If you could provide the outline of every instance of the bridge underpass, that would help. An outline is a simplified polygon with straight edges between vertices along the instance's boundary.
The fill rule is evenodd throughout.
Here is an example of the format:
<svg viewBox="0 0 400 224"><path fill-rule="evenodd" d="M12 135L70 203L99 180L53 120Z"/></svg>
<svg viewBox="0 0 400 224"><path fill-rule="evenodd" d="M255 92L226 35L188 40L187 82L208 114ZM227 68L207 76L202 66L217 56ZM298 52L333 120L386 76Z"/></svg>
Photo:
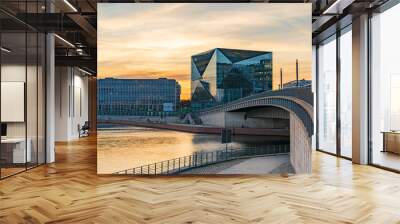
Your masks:
<svg viewBox="0 0 400 224"><path fill-rule="evenodd" d="M313 129L313 94L310 87L294 88L267 92L247 97L221 105L206 109L198 112L197 117L199 117L204 125L212 125L227 128L243 127L258 128L287 128L290 133L290 158L293 167L297 173L307 173L311 172L311 152Z"/></svg>
<svg viewBox="0 0 400 224"><path fill-rule="evenodd" d="M213 113L205 114L200 116L203 124L205 125L221 127L228 128L260 128L283 129L287 129L289 132L290 122L290 116L289 112L285 110L278 107L249 107L227 112Z"/></svg>

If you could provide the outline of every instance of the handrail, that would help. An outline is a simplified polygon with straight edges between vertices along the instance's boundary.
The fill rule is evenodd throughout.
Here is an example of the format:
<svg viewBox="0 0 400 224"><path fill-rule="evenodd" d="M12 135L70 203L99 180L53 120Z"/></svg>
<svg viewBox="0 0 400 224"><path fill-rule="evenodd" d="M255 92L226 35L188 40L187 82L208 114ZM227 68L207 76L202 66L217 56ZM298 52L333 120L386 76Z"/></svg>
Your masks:
<svg viewBox="0 0 400 224"><path fill-rule="evenodd" d="M126 174L149 175L165 175L174 174L191 169L203 166L236 159L270 155L288 154L290 150L290 146L287 143L282 145L269 145L262 148L258 147L235 149L228 149L220 150L209 152L197 152L190 155L176 158L159 162L141 166L116 172L113 174Z"/></svg>

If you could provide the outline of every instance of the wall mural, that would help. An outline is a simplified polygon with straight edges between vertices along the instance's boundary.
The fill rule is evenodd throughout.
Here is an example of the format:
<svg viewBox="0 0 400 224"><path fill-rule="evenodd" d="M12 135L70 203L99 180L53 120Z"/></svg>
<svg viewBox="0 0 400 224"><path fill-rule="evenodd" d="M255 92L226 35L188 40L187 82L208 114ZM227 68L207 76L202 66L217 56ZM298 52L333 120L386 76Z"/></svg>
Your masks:
<svg viewBox="0 0 400 224"><path fill-rule="evenodd" d="M311 137L313 133L313 95L311 91L311 4L234 4L230 3L222 4L159 4L153 3L141 4L100 3L98 9L98 174L145 175L217 174L290 174L311 172Z"/></svg>

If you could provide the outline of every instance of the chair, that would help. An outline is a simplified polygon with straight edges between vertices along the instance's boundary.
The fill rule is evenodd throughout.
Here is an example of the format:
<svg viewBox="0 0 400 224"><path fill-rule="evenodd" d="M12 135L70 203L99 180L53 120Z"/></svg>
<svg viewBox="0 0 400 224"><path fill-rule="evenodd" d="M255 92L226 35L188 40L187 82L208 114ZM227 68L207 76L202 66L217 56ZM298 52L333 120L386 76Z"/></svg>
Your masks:
<svg viewBox="0 0 400 224"><path fill-rule="evenodd" d="M90 127L89 121L85 121L84 125L81 128L79 124L78 126L79 134L79 138L83 137L87 137L89 135L89 131Z"/></svg>

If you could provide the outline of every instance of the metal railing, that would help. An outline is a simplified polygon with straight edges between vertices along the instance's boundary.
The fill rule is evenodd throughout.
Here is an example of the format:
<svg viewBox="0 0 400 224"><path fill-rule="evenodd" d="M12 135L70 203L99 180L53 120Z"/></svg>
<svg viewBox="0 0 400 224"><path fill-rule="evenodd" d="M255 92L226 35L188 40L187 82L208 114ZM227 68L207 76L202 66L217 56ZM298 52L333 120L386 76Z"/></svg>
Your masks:
<svg viewBox="0 0 400 224"><path fill-rule="evenodd" d="M261 147L263 148L258 147L235 149L227 149L209 152L197 152L191 155L172 159L150 164L137 167L116 172L113 174L125 174L148 175L164 175L180 173L180 172L199 167L227 161L236 159L271 155L288 154L290 151L290 147L287 143L283 145L272 145Z"/></svg>

